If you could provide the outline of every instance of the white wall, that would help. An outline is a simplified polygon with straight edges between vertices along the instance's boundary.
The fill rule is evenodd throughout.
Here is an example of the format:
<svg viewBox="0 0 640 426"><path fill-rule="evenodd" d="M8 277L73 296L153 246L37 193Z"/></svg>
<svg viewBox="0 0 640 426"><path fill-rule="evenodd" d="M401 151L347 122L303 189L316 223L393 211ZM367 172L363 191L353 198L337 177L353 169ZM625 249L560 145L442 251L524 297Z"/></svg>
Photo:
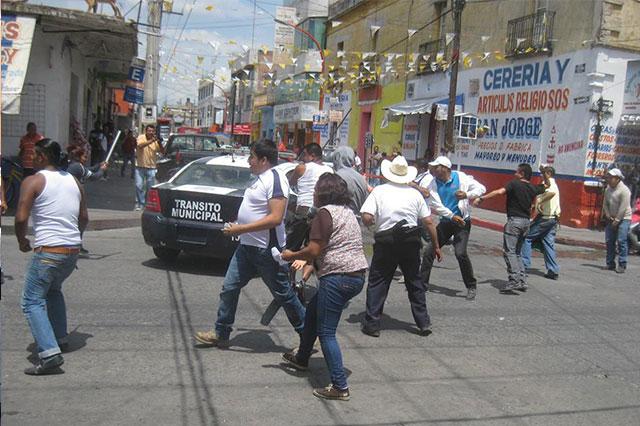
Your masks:
<svg viewBox="0 0 640 426"><path fill-rule="evenodd" d="M39 132L45 136L61 143L64 147L68 143L70 119L69 115L71 72L75 73L78 77L78 97L77 102L79 119L81 123L84 118L85 106L84 92L87 85L87 62L78 50L68 47L63 49L64 34L43 34L41 25L37 25L35 30L25 84L34 87L44 86L44 111L33 111L27 98L21 102L21 113L17 115L2 115L2 155L11 156L17 155L20 138L25 132L27 122L34 120L45 122L36 122Z"/></svg>

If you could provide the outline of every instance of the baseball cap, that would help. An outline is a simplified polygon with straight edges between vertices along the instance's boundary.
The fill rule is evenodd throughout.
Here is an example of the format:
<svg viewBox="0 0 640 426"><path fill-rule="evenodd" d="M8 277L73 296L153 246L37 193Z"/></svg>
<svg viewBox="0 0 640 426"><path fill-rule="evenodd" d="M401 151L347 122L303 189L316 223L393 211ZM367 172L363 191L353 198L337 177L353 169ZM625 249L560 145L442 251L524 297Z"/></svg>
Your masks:
<svg viewBox="0 0 640 426"><path fill-rule="evenodd" d="M619 177L620 179L624 179L624 176L620 170L621 169L615 168L613 168L606 173L607 175Z"/></svg>
<svg viewBox="0 0 640 426"><path fill-rule="evenodd" d="M452 164L450 160L445 156L439 156L433 161L429 163L429 166L436 166L441 165L446 167L450 169L452 168Z"/></svg>

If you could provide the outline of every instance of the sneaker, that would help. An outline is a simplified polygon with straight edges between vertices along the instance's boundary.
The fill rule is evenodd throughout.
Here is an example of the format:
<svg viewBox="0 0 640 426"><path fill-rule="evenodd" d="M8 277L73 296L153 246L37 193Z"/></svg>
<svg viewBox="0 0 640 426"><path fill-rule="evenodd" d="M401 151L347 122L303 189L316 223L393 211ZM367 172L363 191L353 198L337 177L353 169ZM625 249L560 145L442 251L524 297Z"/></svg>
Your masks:
<svg viewBox="0 0 640 426"><path fill-rule="evenodd" d="M547 272L544 276L545 278L553 280L558 280L559 275L556 273L552 271L547 271Z"/></svg>
<svg viewBox="0 0 640 426"><path fill-rule="evenodd" d="M205 332L196 332L194 336L195 340L200 344L211 347L215 346L221 348L225 348L229 347L229 339L220 339L214 331L207 331Z"/></svg>
<svg viewBox="0 0 640 426"><path fill-rule="evenodd" d="M134 210L135 211L141 211L142 209L143 208L139 205L135 205Z"/></svg>
<svg viewBox="0 0 640 426"><path fill-rule="evenodd" d="M380 337L380 330L371 329L365 325L362 325L361 329L362 333L372 337Z"/></svg>
<svg viewBox="0 0 640 426"><path fill-rule="evenodd" d="M528 289L528 285L524 284L521 285L516 287L515 290L517 290L522 292L526 292Z"/></svg>
<svg viewBox="0 0 640 426"><path fill-rule="evenodd" d="M349 401L350 397L349 389L339 390L332 385L325 388L320 388L314 389L313 394L314 396L325 399L334 400Z"/></svg>
<svg viewBox="0 0 640 426"><path fill-rule="evenodd" d="M295 353L291 352L287 352L282 355L282 359L290 365L297 370L302 371L307 371L308 369L308 363L304 363L298 360Z"/></svg>
<svg viewBox="0 0 640 426"><path fill-rule="evenodd" d="M418 333L417 334L421 336L428 336L433 333L432 332L431 328L431 324L429 324L425 326L418 329Z"/></svg>
<svg viewBox="0 0 640 426"><path fill-rule="evenodd" d="M620 265L615 269L616 273L621 274L625 273L626 269L626 266Z"/></svg>
<svg viewBox="0 0 640 426"><path fill-rule="evenodd" d="M500 293L511 293L518 288L517 287L515 284L508 284L500 290Z"/></svg>
<svg viewBox="0 0 640 426"><path fill-rule="evenodd" d="M469 288L467 291L466 300L471 301L475 300L477 291L476 288Z"/></svg>
<svg viewBox="0 0 640 426"><path fill-rule="evenodd" d="M610 264L606 266L606 270L610 270L612 271L616 270L616 268L615 264Z"/></svg>
<svg viewBox="0 0 640 426"><path fill-rule="evenodd" d="M65 362L61 354L56 355L42 359L39 364L35 365L24 370L24 374L37 376L42 375L61 374L65 372L59 367Z"/></svg>

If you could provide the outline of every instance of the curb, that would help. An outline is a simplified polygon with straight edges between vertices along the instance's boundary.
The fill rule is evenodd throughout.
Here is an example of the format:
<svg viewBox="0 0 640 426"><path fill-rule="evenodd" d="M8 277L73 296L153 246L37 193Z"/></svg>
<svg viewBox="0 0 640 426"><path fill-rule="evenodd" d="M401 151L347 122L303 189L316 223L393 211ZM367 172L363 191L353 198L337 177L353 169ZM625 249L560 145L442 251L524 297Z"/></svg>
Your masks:
<svg viewBox="0 0 640 426"><path fill-rule="evenodd" d="M555 241L559 244L565 245L582 247L587 248L601 250L606 250L606 244L602 242L574 239L574 238L558 236ZM500 232L502 232L505 225L494 222L482 219L472 217L472 224L476 226Z"/></svg>

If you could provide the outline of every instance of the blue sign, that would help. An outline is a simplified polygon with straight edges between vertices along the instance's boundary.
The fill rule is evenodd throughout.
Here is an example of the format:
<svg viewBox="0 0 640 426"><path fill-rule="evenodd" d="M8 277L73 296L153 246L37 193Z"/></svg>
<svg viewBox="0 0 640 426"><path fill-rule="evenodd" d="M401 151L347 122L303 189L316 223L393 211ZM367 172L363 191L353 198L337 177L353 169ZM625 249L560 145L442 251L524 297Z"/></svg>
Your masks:
<svg viewBox="0 0 640 426"><path fill-rule="evenodd" d="M133 87L127 86L124 93L124 101L137 104L144 104L144 90L138 89Z"/></svg>
<svg viewBox="0 0 640 426"><path fill-rule="evenodd" d="M129 70L128 79L133 81L136 82L143 83L144 79L145 71L145 69L140 67L131 66Z"/></svg>

